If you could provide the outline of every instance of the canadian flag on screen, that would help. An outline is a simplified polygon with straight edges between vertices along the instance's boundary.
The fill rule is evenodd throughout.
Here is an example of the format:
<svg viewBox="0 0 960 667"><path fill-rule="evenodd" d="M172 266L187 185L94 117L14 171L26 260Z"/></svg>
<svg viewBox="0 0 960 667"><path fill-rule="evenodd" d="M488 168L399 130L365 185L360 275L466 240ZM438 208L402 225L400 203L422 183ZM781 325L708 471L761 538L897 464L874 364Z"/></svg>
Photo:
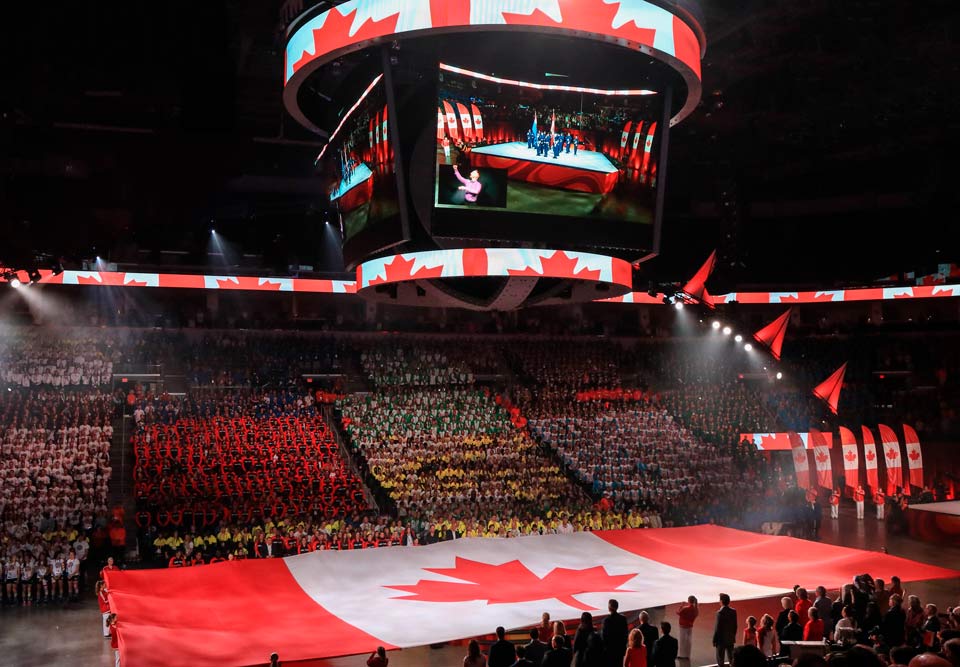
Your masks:
<svg viewBox="0 0 960 667"><path fill-rule="evenodd" d="M859 467L859 458L857 441L852 431L842 426L839 429L841 441L845 480L845 485L853 490L860 484Z"/></svg>
<svg viewBox="0 0 960 667"><path fill-rule="evenodd" d="M903 487L903 494L910 495L908 486L904 487L902 475L902 462L899 442L893 429L879 423L878 428L883 448L883 455L886 469L887 489L887 495L893 495L899 487Z"/></svg>
<svg viewBox="0 0 960 667"><path fill-rule="evenodd" d="M276 650L284 664L335 656L371 652L378 644L389 648L417 646L489 634L494 627L525 628L538 622L543 611L560 620L576 620L585 609L603 613L610 598L617 598L622 612L674 603L692 594L708 600L725 591L734 599L766 597L790 590L794 581L810 581L836 588L863 571L897 572L904 581L958 576L957 572L881 554L706 525L686 528L587 532L502 539L465 538L422 547L395 547L349 551L323 551L282 559L236 561L189 568L108 572L111 609L118 614L121 662L139 667L165 667L173 662L199 667L261 665Z"/></svg>
<svg viewBox="0 0 960 667"><path fill-rule="evenodd" d="M872 491L880 488L879 485L877 455L875 442L872 433L866 426L862 426L864 456L867 484Z"/></svg>

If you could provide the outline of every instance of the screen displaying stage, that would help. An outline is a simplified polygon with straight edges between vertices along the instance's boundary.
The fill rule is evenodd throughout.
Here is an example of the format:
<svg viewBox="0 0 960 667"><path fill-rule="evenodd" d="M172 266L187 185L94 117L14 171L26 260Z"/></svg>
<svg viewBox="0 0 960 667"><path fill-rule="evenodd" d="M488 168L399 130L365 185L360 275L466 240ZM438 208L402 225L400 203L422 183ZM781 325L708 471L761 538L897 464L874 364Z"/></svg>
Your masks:
<svg viewBox="0 0 960 667"><path fill-rule="evenodd" d="M480 209L648 224L656 222L657 171L663 110L661 96L654 91L639 89L605 90L563 83L540 83L510 80L441 63L439 75L436 141L436 206Z"/></svg>
<svg viewBox="0 0 960 667"><path fill-rule="evenodd" d="M382 75L378 75L371 81L362 94L345 112L319 157L319 165L325 178L327 198L339 210L345 242L381 221L398 216L399 210L393 151L388 124L388 113Z"/></svg>

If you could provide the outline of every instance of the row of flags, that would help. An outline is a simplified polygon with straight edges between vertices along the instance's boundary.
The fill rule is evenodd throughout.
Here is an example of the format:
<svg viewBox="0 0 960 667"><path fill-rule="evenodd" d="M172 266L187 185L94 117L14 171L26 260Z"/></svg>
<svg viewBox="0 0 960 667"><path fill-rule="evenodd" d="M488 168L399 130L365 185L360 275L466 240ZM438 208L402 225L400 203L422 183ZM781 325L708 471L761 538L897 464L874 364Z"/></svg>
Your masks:
<svg viewBox="0 0 960 667"><path fill-rule="evenodd" d="M917 433L911 426L903 424L903 428L908 474L906 479L903 474L903 458L898 438L894 430L880 423L877 427L880 437L881 448L878 453L877 444L869 427L862 426L862 450L858 444L855 434L845 427L839 427L845 486L855 489L862 484L860 462L862 457L867 485L873 493L883 489L880 479L879 459L883 458L886 493L891 496L901 487L904 495L911 495L911 486L922 488L924 484L922 452ZM811 429L812 449L817 486L833 490L834 482L829 445L821 432ZM807 451L799 435L791 431L789 434L798 486L805 489L811 489L813 484Z"/></svg>
<svg viewBox="0 0 960 667"><path fill-rule="evenodd" d="M466 141L482 141L484 137L484 129L482 115L476 104L467 105L461 102L452 102L444 99L438 109L437 136L438 141L442 140L445 136L449 136L451 140L456 141L462 137Z"/></svg>

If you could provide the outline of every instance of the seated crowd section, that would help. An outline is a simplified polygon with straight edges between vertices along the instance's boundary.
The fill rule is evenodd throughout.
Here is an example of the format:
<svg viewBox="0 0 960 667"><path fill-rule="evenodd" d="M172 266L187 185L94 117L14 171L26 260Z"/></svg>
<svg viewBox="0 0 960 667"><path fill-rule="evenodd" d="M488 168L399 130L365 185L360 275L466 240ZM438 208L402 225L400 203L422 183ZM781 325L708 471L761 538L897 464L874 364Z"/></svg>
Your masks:
<svg viewBox="0 0 960 667"><path fill-rule="evenodd" d="M112 371L108 351L91 338L82 336L66 340L18 335L0 332L0 449L0 575L3 605L42 603L76 597L91 553L103 551L108 541L107 497L111 474L110 447L113 431L114 398L104 386L109 384Z"/></svg>
<svg viewBox="0 0 960 667"><path fill-rule="evenodd" d="M459 536L512 536L535 533L683 525L710 521L757 531L764 521L783 520L799 505L791 462L739 442L740 432L800 428L824 417L816 402L792 397L799 385L744 382L745 359L692 339L616 339L573 337L308 333L244 331L85 329L46 330L20 329L0 333L0 388L2 557L20 577L23 560L36 563L74 548L87 556L80 534L102 545L111 525L107 484L117 469L109 454L115 419L125 419L125 446L132 457L130 480L142 559L178 564L234 557L268 557L312 550L422 544ZM181 378L182 390L173 393L161 384L113 384L117 369ZM815 344L810 351L830 367L834 359ZM908 363L901 350L890 364ZM784 363L788 376L800 372Z"/></svg>

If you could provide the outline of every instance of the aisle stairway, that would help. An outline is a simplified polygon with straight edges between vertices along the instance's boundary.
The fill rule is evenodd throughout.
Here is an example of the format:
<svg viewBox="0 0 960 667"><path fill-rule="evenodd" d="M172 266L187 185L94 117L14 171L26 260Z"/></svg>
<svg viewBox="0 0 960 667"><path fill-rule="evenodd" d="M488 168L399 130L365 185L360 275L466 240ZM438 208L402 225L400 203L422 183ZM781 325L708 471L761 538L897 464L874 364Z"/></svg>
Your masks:
<svg viewBox="0 0 960 667"><path fill-rule="evenodd" d="M136 546L136 530L135 515L136 511L133 488L134 453L130 439L133 423L132 415L117 416L112 420L113 436L111 443L110 456L112 473L108 488L108 508L122 507L125 517L124 526L127 532L127 540L126 545L128 550Z"/></svg>

